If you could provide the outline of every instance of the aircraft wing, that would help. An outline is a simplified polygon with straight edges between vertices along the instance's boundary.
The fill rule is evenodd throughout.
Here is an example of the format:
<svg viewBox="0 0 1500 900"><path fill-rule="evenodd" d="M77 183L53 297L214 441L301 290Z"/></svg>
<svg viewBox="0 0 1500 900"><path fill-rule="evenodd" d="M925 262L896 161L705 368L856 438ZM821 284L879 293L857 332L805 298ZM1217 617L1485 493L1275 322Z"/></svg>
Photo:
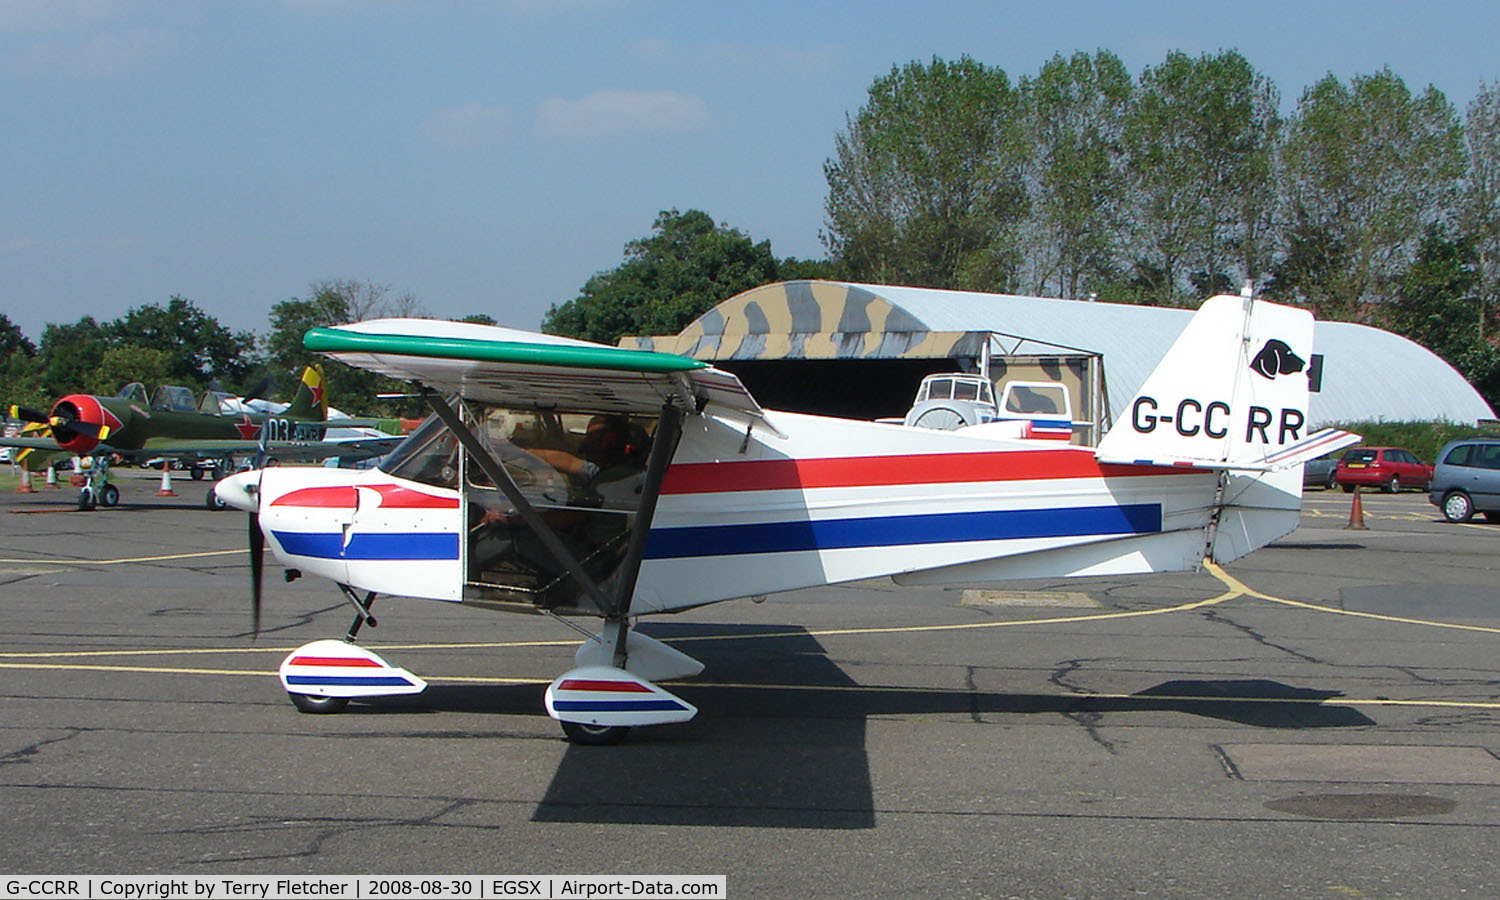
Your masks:
<svg viewBox="0 0 1500 900"><path fill-rule="evenodd" d="M697 360L669 354L625 349L513 329L427 319L377 319L338 327L310 329L303 345L340 361L439 391L512 408L549 407L652 414L668 403L693 412L709 405L770 426L762 409L734 375Z"/></svg>
<svg viewBox="0 0 1500 900"><path fill-rule="evenodd" d="M14 437L0 437L0 447L53 451L59 451L59 447L56 441L50 437L38 438Z"/></svg>
<svg viewBox="0 0 1500 900"><path fill-rule="evenodd" d="M231 454L252 455L260 451L261 445L257 440L223 439L184 440L168 438L152 438L146 440L140 449L123 451L101 445L100 452L116 452L129 458L215 458ZM392 449L404 439L400 435L381 439L362 439L346 441L269 441L266 445L267 454L281 460L309 460L339 457L361 458L380 455Z"/></svg>

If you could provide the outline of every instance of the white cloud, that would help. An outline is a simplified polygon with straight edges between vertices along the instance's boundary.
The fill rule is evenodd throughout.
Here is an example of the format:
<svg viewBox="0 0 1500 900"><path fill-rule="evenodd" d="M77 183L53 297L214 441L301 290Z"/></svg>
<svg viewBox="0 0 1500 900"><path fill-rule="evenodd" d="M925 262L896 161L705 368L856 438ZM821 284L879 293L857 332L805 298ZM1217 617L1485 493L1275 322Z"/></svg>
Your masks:
<svg viewBox="0 0 1500 900"><path fill-rule="evenodd" d="M705 103L697 96L671 91L636 91L604 89L578 98L551 97L541 102L536 119L537 129L544 134L562 137L596 137L630 133L679 132L694 130L707 124L709 116Z"/></svg>
<svg viewBox="0 0 1500 900"><path fill-rule="evenodd" d="M112 77L133 71L169 53L177 41L170 33L157 29L141 28L118 32L94 34L33 43L17 52L11 63L13 67L28 74L55 77L59 76L79 78Z"/></svg>
<svg viewBox="0 0 1500 900"><path fill-rule="evenodd" d="M428 139L439 145L455 149L467 149L493 147L507 140L514 132L513 117L509 110L502 107L471 104L440 110L428 119L422 128Z"/></svg>

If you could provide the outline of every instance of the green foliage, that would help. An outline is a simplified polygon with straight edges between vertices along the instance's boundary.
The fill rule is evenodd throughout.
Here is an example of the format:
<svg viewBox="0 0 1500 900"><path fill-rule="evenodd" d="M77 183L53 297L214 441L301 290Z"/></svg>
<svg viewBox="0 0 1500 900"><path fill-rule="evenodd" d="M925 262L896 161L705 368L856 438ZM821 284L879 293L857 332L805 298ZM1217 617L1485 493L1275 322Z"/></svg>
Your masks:
<svg viewBox="0 0 1500 900"><path fill-rule="evenodd" d="M1322 237L1340 250L1325 266L1298 269L1318 277L1302 283L1281 283L1279 293L1304 298L1324 318L1356 318L1363 300L1391 296L1403 268L1411 261L1425 227L1438 222L1450 211L1465 163L1461 129L1455 112L1442 93L1431 87L1414 96L1401 78L1387 68L1369 76L1356 76L1346 85L1330 74L1303 92L1283 154L1293 234Z"/></svg>
<svg viewBox="0 0 1500 900"><path fill-rule="evenodd" d="M8 362L13 355L19 353L29 357L36 354L37 348L5 314L0 313L0 367Z"/></svg>
<svg viewBox="0 0 1500 900"><path fill-rule="evenodd" d="M578 298L550 308L542 323L543 331L608 344L615 344L621 335L676 333L719 302L745 290L777 280L779 271L768 242L755 243L739 230L715 225L711 217L699 210L669 210L658 214L651 237L634 240L625 246L626 260L618 268L591 277Z"/></svg>
<svg viewBox="0 0 1500 900"><path fill-rule="evenodd" d="M1425 462L1432 463L1437 453L1447 441L1484 435L1495 436L1495 430L1446 422L1354 422L1350 423L1339 423L1335 426L1360 435L1364 446L1390 446L1408 449Z"/></svg>
<svg viewBox="0 0 1500 900"><path fill-rule="evenodd" d="M112 346L126 344L163 353L167 363L163 381L200 389L214 379L237 386L254 366L255 337L249 332L233 333L190 301L174 294L165 306L147 304L130 309L123 317L102 327L102 333ZM145 380L141 375L127 380Z"/></svg>
<svg viewBox="0 0 1500 900"><path fill-rule="evenodd" d="M1142 257L1163 272L1164 299L1178 299L1193 272L1204 286L1234 281L1225 273L1235 256L1252 277L1260 264L1264 227L1270 212L1270 162L1279 121L1275 111L1277 93L1264 76L1258 75L1242 56L1233 50L1194 59L1178 52L1169 53L1165 62L1142 73L1138 100L1128 116L1125 137L1132 180L1134 224Z"/></svg>
<svg viewBox="0 0 1500 900"><path fill-rule="evenodd" d="M1044 64L1037 77L1020 82L1028 128L1036 144L1031 181L1035 198L1033 212L1043 251L1033 263L1033 282L1039 291L1053 283L1061 296L1078 297L1085 284L1108 281L1123 234L1126 175L1123 139L1125 117L1135 99L1131 79L1120 58L1104 50L1091 56L1081 52L1065 59L1060 53Z"/></svg>
<svg viewBox="0 0 1500 900"><path fill-rule="evenodd" d="M893 69L869 88L867 103L848 121L847 130L836 136L836 157L824 164L828 184L826 245L854 279L944 288L1005 289L1014 286L1021 261L1016 230L1029 208L1023 173L1029 149L1024 132L1021 100L1004 71L964 57L953 63L938 58Z"/></svg>
<svg viewBox="0 0 1500 900"><path fill-rule="evenodd" d="M168 352L131 343L111 344L103 353L99 366L90 376L84 387L88 393L109 396L115 395L123 385L135 381L143 383L148 391L161 384L175 384L180 382L173 370L174 358Z"/></svg>
<svg viewBox="0 0 1500 900"><path fill-rule="evenodd" d="M306 366L317 363L324 367L326 394L329 404L356 414L395 415L411 404L392 399L380 400L377 394L406 392L409 387L403 382L332 360L306 350L302 345L303 336L310 328L342 325L352 321L408 310L393 310L380 304L387 289L381 286L358 282L325 282L313 285L310 299L292 298L273 305L270 315L271 331L267 341L267 365L277 384L277 394L284 400L289 400Z"/></svg>

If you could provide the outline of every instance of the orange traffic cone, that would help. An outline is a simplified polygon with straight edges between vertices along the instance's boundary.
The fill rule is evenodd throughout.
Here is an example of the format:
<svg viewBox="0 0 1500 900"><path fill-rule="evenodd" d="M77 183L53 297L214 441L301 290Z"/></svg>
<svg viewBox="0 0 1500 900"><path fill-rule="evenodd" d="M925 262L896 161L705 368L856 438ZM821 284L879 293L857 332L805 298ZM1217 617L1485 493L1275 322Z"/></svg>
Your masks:
<svg viewBox="0 0 1500 900"><path fill-rule="evenodd" d="M155 495L159 497L173 497L178 496L172 488L170 473L170 464L164 463L162 469L162 477L159 490Z"/></svg>
<svg viewBox="0 0 1500 900"><path fill-rule="evenodd" d="M55 489L59 489L60 485L58 484L55 465L49 464L46 471L45 487Z"/></svg>
<svg viewBox="0 0 1500 900"><path fill-rule="evenodd" d="M23 465L21 469L20 483L14 492L18 493L36 493L35 489L31 483L30 470Z"/></svg>
<svg viewBox="0 0 1500 900"><path fill-rule="evenodd" d="M1361 530L1366 529L1363 512L1360 486L1355 485L1349 519L1346 529Z"/></svg>

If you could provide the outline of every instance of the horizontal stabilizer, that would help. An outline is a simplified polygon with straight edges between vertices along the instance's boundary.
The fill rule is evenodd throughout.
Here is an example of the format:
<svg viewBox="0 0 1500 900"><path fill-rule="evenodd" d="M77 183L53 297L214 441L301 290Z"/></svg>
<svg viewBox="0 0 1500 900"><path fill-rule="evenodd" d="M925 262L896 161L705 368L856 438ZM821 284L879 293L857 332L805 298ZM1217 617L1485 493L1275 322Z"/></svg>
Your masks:
<svg viewBox="0 0 1500 900"><path fill-rule="evenodd" d="M1328 427L1298 442L1279 448L1274 452L1255 459L1240 459L1231 461L1177 457L1123 459L1107 457L1103 452L1095 455L1101 463L1193 468L1258 472L1275 471L1301 464L1360 442L1361 436L1339 429Z"/></svg>
<svg viewBox="0 0 1500 900"><path fill-rule="evenodd" d="M551 683L545 693L545 706L550 716L561 721L604 727L651 725L688 721L697 714L696 707L644 679L613 666L587 666L571 670Z"/></svg>

